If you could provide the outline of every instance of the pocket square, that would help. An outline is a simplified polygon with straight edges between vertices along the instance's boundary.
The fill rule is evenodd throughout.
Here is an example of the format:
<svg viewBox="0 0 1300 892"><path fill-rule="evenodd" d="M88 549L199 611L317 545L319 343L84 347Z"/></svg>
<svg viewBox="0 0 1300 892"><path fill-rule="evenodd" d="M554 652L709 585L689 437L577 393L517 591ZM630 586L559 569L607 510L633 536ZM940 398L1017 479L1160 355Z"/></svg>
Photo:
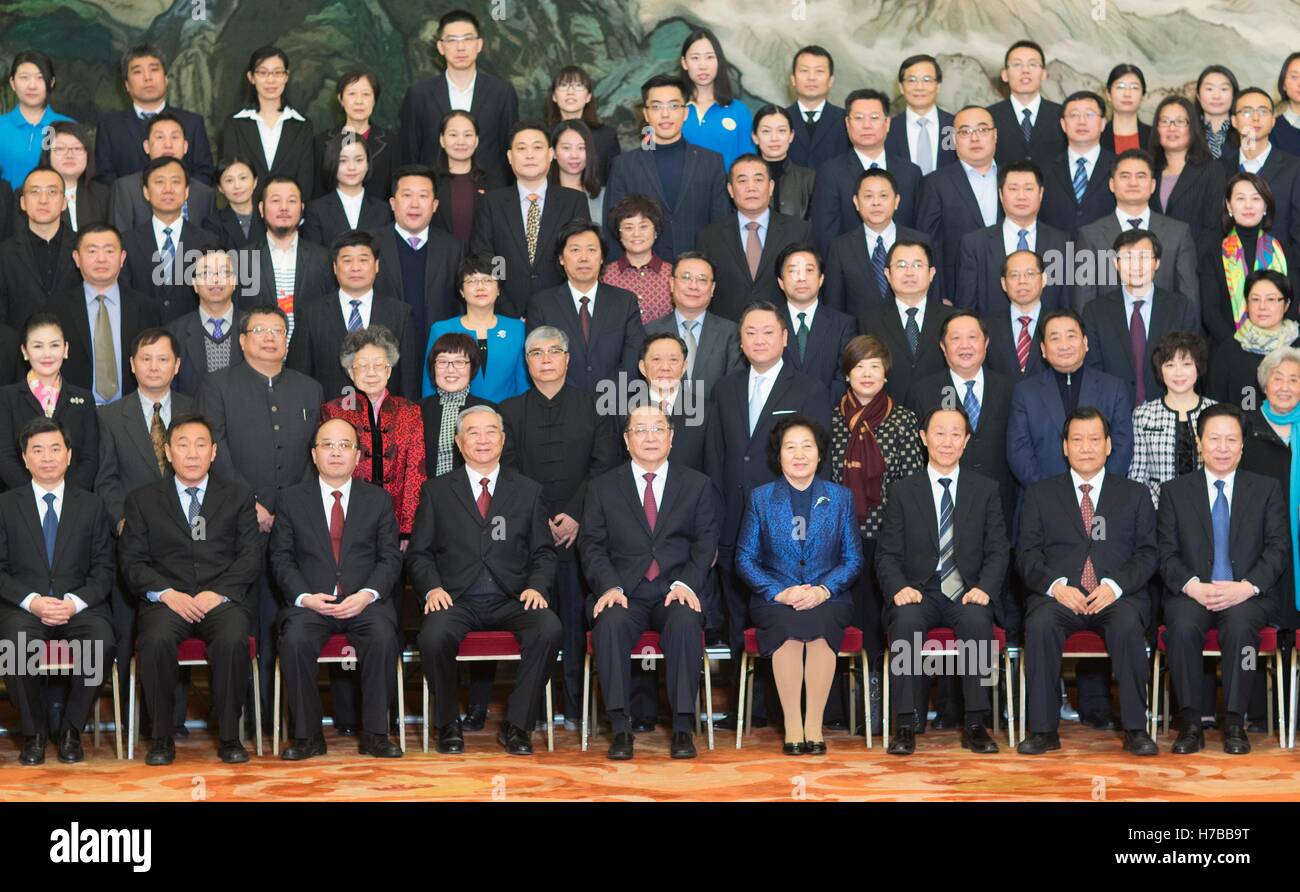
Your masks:
<svg viewBox="0 0 1300 892"><path fill-rule="evenodd" d="M773 410L772 415L776 416L780 415L784 415L795 414L796 410L790 409L792 410Z"/></svg>

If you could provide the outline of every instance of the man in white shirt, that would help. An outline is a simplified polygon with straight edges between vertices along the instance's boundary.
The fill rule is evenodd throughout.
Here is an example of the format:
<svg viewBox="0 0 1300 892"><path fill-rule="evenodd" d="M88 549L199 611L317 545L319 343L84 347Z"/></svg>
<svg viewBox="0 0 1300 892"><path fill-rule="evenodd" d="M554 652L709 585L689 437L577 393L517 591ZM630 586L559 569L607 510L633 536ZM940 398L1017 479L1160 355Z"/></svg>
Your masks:
<svg viewBox="0 0 1300 892"><path fill-rule="evenodd" d="M834 82L834 61L829 51L819 45L803 46L796 52L791 66L790 85L797 97L795 103L787 107L795 139L789 150L789 159L793 164L812 169L849 149L849 142L843 126L845 110L828 102L828 97Z"/></svg>
<svg viewBox="0 0 1300 892"><path fill-rule="evenodd" d="M1088 91L1078 91L1067 97L1062 110L1061 127L1067 139L1067 150L1044 162L1045 191L1042 213L1043 221L1070 234L1076 233L1082 227L1115 211L1115 197L1108 185L1115 154L1101 146L1100 139L1106 122L1104 101L1098 94Z"/></svg>
<svg viewBox="0 0 1300 892"><path fill-rule="evenodd" d="M1271 144L1270 136L1276 122L1272 99L1263 88L1247 87L1236 94L1231 121L1239 136L1239 146L1226 146L1221 160L1230 179L1237 172L1255 173L1267 182L1273 194L1275 206L1270 232L1277 237L1294 240L1300 233L1300 159Z"/></svg>
<svg viewBox="0 0 1300 892"><path fill-rule="evenodd" d="M1048 74L1045 56L1041 46L1032 40L1018 40L1005 53L1001 79L1009 88L1009 98L989 107L996 126L1003 137L998 144L997 161L1000 166L1027 159L1045 162L1064 148L1064 140L1058 126L1062 106L1041 97L1041 87Z"/></svg>
<svg viewBox="0 0 1300 892"><path fill-rule="evenodd" d="M890 150L913 160L925 176L954 161L952 134L954 116L936 106L943 78L942 70L936 58L927 54L917 54L904 59L899 66L898 81L906 106L903 112L895 116L891 126Z"/></svg>

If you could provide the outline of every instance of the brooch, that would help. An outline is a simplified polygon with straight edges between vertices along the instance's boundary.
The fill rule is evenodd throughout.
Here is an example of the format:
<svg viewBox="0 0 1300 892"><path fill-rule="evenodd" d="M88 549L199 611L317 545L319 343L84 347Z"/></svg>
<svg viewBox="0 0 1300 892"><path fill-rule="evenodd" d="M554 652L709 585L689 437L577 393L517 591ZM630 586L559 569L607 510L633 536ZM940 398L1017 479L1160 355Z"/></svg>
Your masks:
<svg viewBox="0 0 1300 892"><path fill-rule="evenodd" d="M725 117L721 121L722 126L725 130L732 131L736 129L737 125L734 119Z"/></svg>
<svg viewBox="0 0 1300 892"><path fill-rule="evenodd" d="M821 496L817 498L814 504L814 507L831 502L828 496Z"/></svg>
<svg viewBox="0 0 1300 892"><path fill-rule="evenodd" d="M507 332L503 329L499 329L497 332L497 336L499 339L503 339L507 337Z"/></svg>
<svg viewBox="0 0 1300 892"><path fill-rule="evenodd" d="M85 401L84 398L78 397L70 397L70 403L75 405L79 405L84 404Z"/></svg>

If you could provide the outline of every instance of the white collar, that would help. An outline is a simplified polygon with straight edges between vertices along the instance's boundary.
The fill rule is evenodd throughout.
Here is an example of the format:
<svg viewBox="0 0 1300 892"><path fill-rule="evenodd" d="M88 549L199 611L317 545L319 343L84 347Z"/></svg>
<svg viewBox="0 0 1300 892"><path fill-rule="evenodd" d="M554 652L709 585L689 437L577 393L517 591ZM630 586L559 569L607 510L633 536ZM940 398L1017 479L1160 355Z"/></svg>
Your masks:
<svg viewBox="0 0 1300 892"><path fill-rule="evenodd" d="M1023 104L1013 93L1010 97L1010 101L1014 110L1017 124L1020 124L1023 118L1023 113L1027 108L1031 113L1031 120L1036 123L1042 100L1042 95L1040 93L1035 95L1034 99L1028 104Z"/></svg>
<svg viewBox="0 0 1300 892"><path fill-rule="evenodd" d="M231 116L236 119L253 119L263 126L268 126L258 113L258 109L252 108L245 108ZM299 113L291 107L285 106L280 111L280 116L277 120L277 125L287 119L291 119L306 123L306 119Z"/></svg>
<svg viewBox="0 0 1300 892"><path fill-rule="evenodd" d="M352 482L352 477L341 486L336 488L326 483L323 478L318 477L318 481L322 495L322 499L327 501L331 498L331 494L336 491L342 493L342 501L346 503L349 499Z"/></svg>

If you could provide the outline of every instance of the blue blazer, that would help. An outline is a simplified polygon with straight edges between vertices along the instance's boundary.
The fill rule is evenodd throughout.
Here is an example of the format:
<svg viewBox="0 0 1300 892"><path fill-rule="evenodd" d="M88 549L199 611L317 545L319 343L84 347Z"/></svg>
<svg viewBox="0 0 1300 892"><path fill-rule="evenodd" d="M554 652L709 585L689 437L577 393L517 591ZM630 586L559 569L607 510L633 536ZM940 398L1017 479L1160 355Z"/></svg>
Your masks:
<svg viewBox="0 0 1300 892"><path fill-rule="evenodd" d="M735 212L726 191L726 176L722 156L711 150L692 145L688 141L676 206L668 207L652 152L638 148L622 153L615 158L605 192L603 224L608 248L607 262L622 257L623 250L616 233L608 228L608 213L628 194L638 194L649 197L658 203L663 213L663 225L654 243L654 254L671 263L679 253L694 250L698 232L710 223L734 217Z"/></svg>
<svg viewBox="0 0 1300 892"><path fill-rule="evenodd" d="M471 395L496 403L525 392L530 384L524 358L525 327L523 321L498 314L496 326L488 332L487 368L480 368L471 381L469 391ZM442 334L460 333L476 339L475 333L463 327L459 315L434 323L430 328L422 375L422 397L429 397L437 392L429 373L429 360L433 345Z"/></svg>
<svg viewBox="0 0 1300 892"><path fill-rule="evenodd" d="M851 491L842 486L819 478L813 480L812 508L803 538L793 536L792 486L782 477L751 491L736 547L736 570L753 590L753 603L772 603L780 592L794 584L825 585L836 600L849 596L849 590L862 571L863 558Z"/></svg>
<svg viewBox="0 0 1300 892"><path fill-rule="evenodd" d="M94 151L96 178L99 182L110 183L120 177L141 171L149 159L142 147L145 139L145 125L132 108L105 113L98 122ZM204 119L194 112L167 105L166 110L180 118L188 149L183 161L191 177L207 185L212 185L215 167Z"/></svg>

